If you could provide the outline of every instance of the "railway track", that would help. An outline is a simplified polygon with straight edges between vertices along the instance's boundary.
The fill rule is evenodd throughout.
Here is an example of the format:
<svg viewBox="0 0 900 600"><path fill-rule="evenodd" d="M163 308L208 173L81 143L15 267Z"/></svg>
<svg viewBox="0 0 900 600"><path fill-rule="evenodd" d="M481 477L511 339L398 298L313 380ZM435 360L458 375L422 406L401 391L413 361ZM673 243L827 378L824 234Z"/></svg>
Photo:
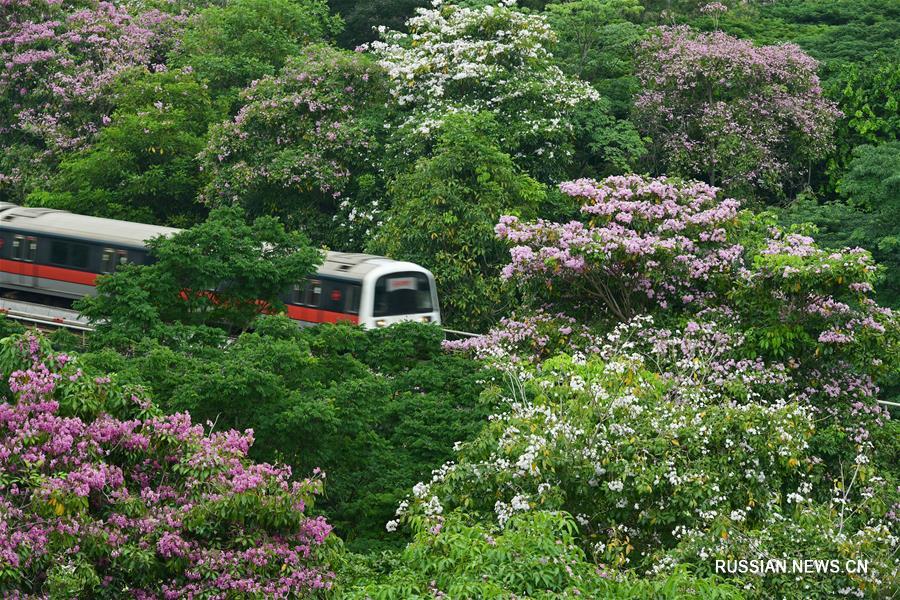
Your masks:
<svg viewBox="0 0 900 600"><path fill-rule="evenodd" d="M93 329L85 318L76 311L71 309L51 306L15 299L0 297L0 313L11 319L30 324L40 328L64 328L83 332L87 332Z"/></svg>
<svg viewBox="0 0 900 600"><path fill-rule="evenodd" d="M89 322L75 310L59 307L50 306L38 303L0 297L0 314L5 315L9 318L40 327L63 328L86 332L94 330ZM476 337L480 334L444 328L443 331L448 335L454 337Z"/></svg>

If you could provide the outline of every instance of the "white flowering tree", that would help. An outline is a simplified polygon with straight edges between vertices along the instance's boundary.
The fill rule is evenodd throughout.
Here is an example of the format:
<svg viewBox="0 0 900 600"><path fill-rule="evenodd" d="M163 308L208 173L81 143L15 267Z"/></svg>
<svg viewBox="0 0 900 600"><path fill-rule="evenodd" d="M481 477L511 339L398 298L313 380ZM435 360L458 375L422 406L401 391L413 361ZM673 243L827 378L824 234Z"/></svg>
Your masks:
<svg viewBox="0 0 900 600"><path fill-rule="evenodd" d="M504 128L499 141L502 148L532 175L544 181L558 178L571 158L579 127L577 123L587 115L604 120L602 127L618 131L619 123L613 123L598 92L587 83L566 75L554 64L551 49L557 40L555 34L542 15L523 13L515 9L514 0L477 8L446 5L436 0L431 9L420 9L406 24L408 33L380 28L380 41L372 42L369 47L389 74L392 97L401 110L399 126L403 147L426 145L447 113L465 113L492 112ZM620 144L614 138L608 142L612 148ZM633 144L633 139L621 140L621 145Z"/></svg>

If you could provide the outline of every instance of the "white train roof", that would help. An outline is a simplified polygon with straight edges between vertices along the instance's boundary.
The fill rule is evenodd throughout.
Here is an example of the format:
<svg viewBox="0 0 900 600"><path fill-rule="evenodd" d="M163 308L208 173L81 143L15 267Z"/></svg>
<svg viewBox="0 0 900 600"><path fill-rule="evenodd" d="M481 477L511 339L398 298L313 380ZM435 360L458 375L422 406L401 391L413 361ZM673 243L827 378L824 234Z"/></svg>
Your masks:
<svg viewBox="0 0 900 600"><path fill-rule="evenodd" d="M33 233L66 237L132 247L143 247L145 242L155 237L172 235L181 230L173 228L81 215L60 210L41 208L13 207L0 208L0 229L18 229Z"/></svg>
<svg viewBox="0 0 900 600"><path fill-rule="evenodd" d="M181 229L76 214L67 211L44 208L30 208L2 202L0 206L0 229L17 229L33 233L59 236L132 247L144 247L146 241L158 236L169 236L178 233ZM325 255L325 260L318 270L318 275L360 279L370 272L388 265L404 270L425 271L418 265L396 261L376 255L328 251Z"/></svg>

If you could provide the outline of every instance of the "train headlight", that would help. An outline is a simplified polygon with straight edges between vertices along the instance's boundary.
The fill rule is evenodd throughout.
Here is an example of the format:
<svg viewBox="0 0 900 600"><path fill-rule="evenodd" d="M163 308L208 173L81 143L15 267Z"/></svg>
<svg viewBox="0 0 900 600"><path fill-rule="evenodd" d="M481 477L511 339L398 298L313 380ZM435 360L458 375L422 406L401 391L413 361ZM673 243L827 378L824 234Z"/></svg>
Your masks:
<svg viewBox="0 0 900 600"><path fill-rule="evenodd" d="M424 316L419 318L420 322L425 323L430 323L432 319L431 318L430 316Z"/></svg>
<svg viewBox="0 0 900 600"><path fill-rule="evenodd" d="M385 327L387 324L386 320L382 319L378 319L375 323L377 327Z"/></svg>

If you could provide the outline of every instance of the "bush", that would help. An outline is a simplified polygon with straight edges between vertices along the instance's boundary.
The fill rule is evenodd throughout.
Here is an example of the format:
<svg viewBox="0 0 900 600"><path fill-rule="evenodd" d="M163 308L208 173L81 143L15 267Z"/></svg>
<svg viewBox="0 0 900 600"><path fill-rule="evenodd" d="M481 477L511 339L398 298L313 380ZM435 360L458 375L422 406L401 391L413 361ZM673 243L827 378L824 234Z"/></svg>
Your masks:
<svg viewBox="0 0 900 600"><path fill-rule="evenodd" d="M321 490L322 476L296 481L289 467L251 463L246 457L253 440L253 431L207 433L185 413L163 416L154 405L130 394L108 378L90 378L71 356L48 353L46 342L31 333L2 340L2 369L9 382L8 401L0 405L0 591L61 597L119 598L126 592L138 598L200 596L215 593L293 597L330 587L334 576L322 562L331 527L324 519L305 516ZM16 361L20 369L8 371Z"/></svg>

